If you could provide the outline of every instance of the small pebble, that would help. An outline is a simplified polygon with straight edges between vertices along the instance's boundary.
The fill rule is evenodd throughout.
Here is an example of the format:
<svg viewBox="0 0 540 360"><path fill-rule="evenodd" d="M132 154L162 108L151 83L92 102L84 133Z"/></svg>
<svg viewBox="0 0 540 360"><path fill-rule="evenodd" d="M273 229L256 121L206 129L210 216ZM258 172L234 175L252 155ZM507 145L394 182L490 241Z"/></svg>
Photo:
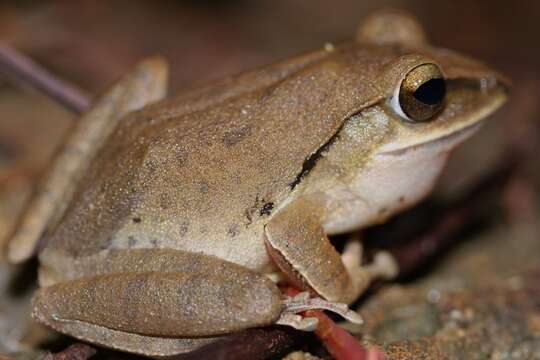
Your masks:
<svg viewBox="0 0 540 360"><path fill-rule="evenodd" d="M430 289L427 294L427 301L433 304L435 304L439 302L441 298L441 292L435 289Z"/></svg>

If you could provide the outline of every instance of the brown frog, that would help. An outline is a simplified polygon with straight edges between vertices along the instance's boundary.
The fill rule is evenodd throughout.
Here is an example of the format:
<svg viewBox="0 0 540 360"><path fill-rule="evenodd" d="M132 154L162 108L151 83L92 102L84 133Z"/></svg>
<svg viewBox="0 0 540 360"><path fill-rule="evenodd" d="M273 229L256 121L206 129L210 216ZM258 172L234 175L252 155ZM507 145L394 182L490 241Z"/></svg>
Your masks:
<svg viewBox="0 0 540 360"><path fill-rule="evenodd" d="M338 46L326 45L322 49L220 81L165 101L167 66L160 58L145 61L101 98L75 126L23 216L9 246L8 257L15 263L34 254L39 238L40 286L34 300L34 317L58 331L108 347L157 357L191 351L224 335L244 329L280 323L307 330L317 327L316 319L300 317L297 313L308 308L330 309L357 323L361 319L344 305L356 300L375 277L391 278L399 271L390 254L379 253L372 264L362 265L360 242L352 240L340 255L329 242L328 235L346 233L376 223L422 199L430 191L451 150L477 130L485 118L505 102L507 91L504 78L482 64L457 53L429 45L422 29L412 18L397 12L383 12L367 18L353 41ZM282 297L277 284L288 283L308 292L293 298Z"/></svg>

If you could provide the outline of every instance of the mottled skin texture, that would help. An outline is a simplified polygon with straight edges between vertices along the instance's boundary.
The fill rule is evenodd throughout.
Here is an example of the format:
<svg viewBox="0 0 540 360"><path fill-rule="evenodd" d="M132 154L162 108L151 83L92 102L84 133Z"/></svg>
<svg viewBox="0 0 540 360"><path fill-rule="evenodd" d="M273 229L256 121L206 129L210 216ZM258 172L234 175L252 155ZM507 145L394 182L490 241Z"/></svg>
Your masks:
<svg viewBox="0 0 540 360"><path fill-rule="evenodd" d="M218 104L207 104L207 110L183 114L175 112L156 118L153 109L145 110L125 119L92 165L62 224L48 241L48 248L57 249L75 257L91 255L108 248L161 247L204 252L260 270L268 268L268 260L260 256L265 253L262 238L263 228L275 209L291 196L291 185L301 171L304 161L330 139L339 129L345 118L361 109L361 95L374 90L362 85L373 81L367 81L360 65L369 60L358 61L357 56L381 60L371 50L358 53L346 51L319 62L286 77L273 86L268 86ZM175 108L175 101L159 105Z"/></svg>
<svg viewBox="0 0 540 360"><path fill-rule="evenodd" d="M276 286L265 276L281 272L291 283L329 301L350 303L356 299L374 277L395 275L396 269L388 256L369 267L360 267L358 244L341 256L328 241L328 235L346 232L379 221L421 199L430 190L451 149L477 129L477 123L503 103L506 96L498 75L479 63L449 51L428 46L419 25L403 14L389 13L371 17L353 42L302 56L221 81L175 98L150 105L123 118L92 159L79 160L84 176L73 184L76 190L59 204L53 218L62 219L46 233L40 255L40 285L45 287L35 296L35 317L59 331L106 346L149 355L168 355L193 350L219 336L245 328L274 324L285 310ZM388 103L405 76L421 64L437 64L449 84L444 109L426 123L416 123L400 118ZM384 33L380 24L392 24L390 33ZM125 96L142 96L136 92Z"/></svg>
<svg viewBox="0 0 540 360"><path fill-rule="evenodd" d="M375 85L380 77L391 77L394 85L413 64L425 62L426 58L418 56L399 57L409 50L347 45L306 68L291 74L274 84L225 101L220 98L216 105L208 100L206 111L180 112L175 100L165 101L125 118L90 167L61 224L47 241L47 251L55 251L75 258L91 255L110 248L165 248L204 252L261 271L268 270L269 263L261 240L264 226L278 207L299 194L290 189L302 170L304 162L335 135L349 116L386 99L395 88L380 89ZM394 130L388 125L384 130L374 129L375 134L366 134L369 140L360 143L353 166L355 174L361 170L361 163L378 143L373 141L374 136L381 143L389 140ZM381 72L381 66L397 62L390 72ZM437 127L448 125L441 121Z"/></svg>

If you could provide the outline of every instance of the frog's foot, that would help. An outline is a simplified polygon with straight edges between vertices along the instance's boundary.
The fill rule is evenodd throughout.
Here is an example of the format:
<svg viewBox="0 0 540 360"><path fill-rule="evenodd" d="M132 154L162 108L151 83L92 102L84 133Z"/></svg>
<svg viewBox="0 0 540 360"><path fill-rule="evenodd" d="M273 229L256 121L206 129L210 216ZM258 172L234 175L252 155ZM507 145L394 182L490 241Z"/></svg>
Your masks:
<svg viewBox="0 0 540 360"><path fill-rule="evenodd" d="M362 257L362 244L358 241L349 241L346 245L343 253L341 257L344 265L349 273L353 282L362 290L368 287L371 282L376 279L380 279L389 280L395 278L399 272L399 268L396 260L391 254L385 251L381 251L376 254L372 263L365 265L361 265Z"/></svg>
<svg viewBox="0 0 540 360"><path fill-rule="evenodd" d="M362 244L357 240L352 240L348 242L347 241L341 258L346 268L350 269L361 266L361 260L363 255L363 251Z"/></svg>
<svg viewBox="0 0 540 360"><path fill-rule="evenodd" d="M58 331L85 341L153 357L171 356L197 349L226 335L250 328L274 325L282 314L284 299L278 287L264 275L236 264L207 255L170 249L132 249L111 251L106 265L97 265L110 272L96 274L80 269L87 276L61 281L39 289L33 299L33 316L39 321ZM299 327L313 327L313 320L297 321ZM129 272L137 267L138 272ZM88 262L84 267L92 268Z"/></svg>
<svg viewBox="0 0 540 360"><path fill-rule="evenodd" d="M308 292L302 292L292 297L286 297L283 303L285 307L281 316L280 320L284 318L288 319L292 318L288 314L292 315L309 310L327 310L338 314L350 322L357 324L363 324L363 319L359 314L349 308L346 304L327 301L319 297L311 298ZM311 319L309 318L305 318L304 320Z"/></svg>
<svg viewBox="0 0 540 360"><path fill-rule="evenodd" d="M283 312L280 317L276 322L276 324L290 326L298 330L305 331L312 331L316 330L318 323L318 319L314 317L306 317L288 312Z"/></svg>
<svg viewBox="0 0 540 360"><path fill-rule="evenodd" d="M372 263L363 267L371 274L373 278L380 278L386 280L390 280L395 278L399 273L399 266L396 260L393 255L386 251L380 251L376 253Z"/></svg>

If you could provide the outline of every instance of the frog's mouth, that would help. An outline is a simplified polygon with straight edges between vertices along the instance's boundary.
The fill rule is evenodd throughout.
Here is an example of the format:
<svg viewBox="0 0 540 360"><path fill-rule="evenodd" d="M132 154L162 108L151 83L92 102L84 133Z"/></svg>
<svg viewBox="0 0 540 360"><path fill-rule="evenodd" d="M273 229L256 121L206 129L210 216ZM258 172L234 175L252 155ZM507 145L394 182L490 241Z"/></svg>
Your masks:
<svg viewBox="0 0 540 360"><path fill-rule="evenodd" d="M452 148L463 142L470 137L483 125L484 121L479 121L461 129L446 135L404 147L381 152L378 154L383 155L401 155L405 152L419 150L430 150L434 152L447 149Z"/></svg>

